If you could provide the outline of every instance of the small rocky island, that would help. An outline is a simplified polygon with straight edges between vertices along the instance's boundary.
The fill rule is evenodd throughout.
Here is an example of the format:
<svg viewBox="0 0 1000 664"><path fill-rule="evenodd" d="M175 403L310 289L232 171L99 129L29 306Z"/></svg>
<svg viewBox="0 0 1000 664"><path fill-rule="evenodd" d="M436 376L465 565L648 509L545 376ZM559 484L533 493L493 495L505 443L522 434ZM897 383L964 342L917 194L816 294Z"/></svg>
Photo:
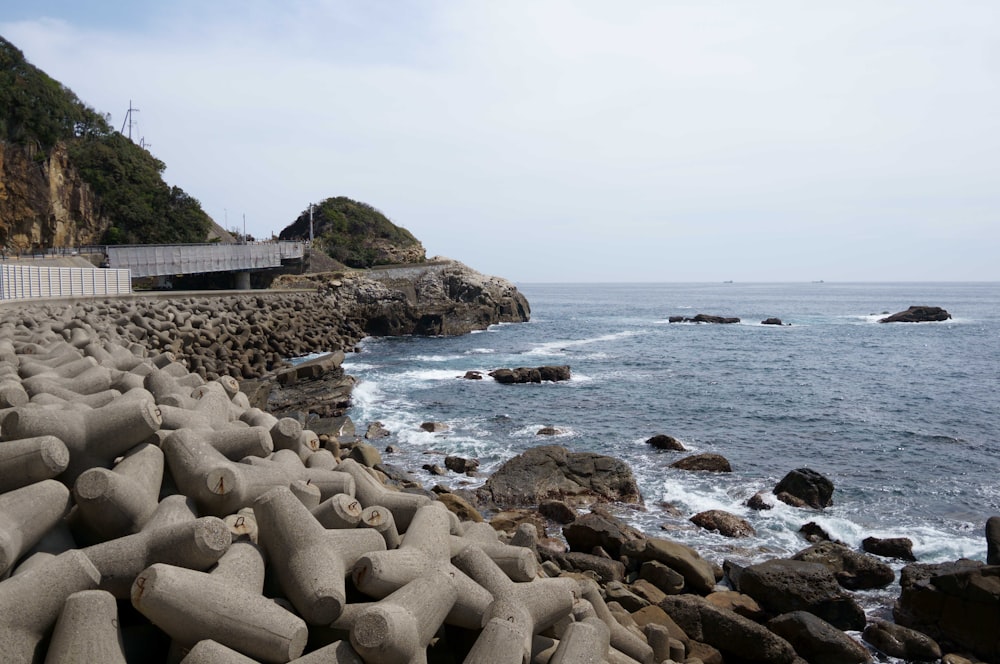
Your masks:
<svg viewBox="0 0 1000 664"><path fill-rule="evenodd" d="M941 307L931 306L910 306L907 310L896 313L881 319L877 322L884 323L903 322L907 323L926 322L939 322L951 319L951 314Z"/></svg>

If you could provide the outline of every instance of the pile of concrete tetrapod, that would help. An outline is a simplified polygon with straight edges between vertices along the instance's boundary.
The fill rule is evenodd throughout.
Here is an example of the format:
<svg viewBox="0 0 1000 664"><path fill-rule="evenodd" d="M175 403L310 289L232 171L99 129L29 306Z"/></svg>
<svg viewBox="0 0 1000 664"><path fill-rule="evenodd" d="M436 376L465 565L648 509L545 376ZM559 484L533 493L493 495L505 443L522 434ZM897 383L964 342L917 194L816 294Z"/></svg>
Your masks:
<svg viewBox="0 0 1000 664"><path fill-rule="evenodd" d="M203 380L168 353L149 355L146 346L126 347L72 320L28 327L7 322L0 331L0 660L16 662L181 662L185 664L243 662L410 663L463 660L474 664L683 661L684 646L655 625L644 631L623 627L593 581L545 570L532 548L503 543L489 524L464 522L428 495L400 492L384 484L372 470L350 459L339 459L295 419L279 419L250 405L234 379Z"/></svg>

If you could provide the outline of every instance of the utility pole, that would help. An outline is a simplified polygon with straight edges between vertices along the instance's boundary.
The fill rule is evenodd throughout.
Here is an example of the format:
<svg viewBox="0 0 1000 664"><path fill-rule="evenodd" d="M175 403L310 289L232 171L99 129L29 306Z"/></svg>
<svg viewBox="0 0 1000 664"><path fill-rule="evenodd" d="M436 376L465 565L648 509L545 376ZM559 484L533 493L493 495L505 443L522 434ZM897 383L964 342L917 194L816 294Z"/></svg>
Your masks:
<svg viewBox="0 0 1000 664"><path fill-rule="evenodd" d="M310 245L312 244L314 239L313 222L313 218L314 204L310 203L309 212L309 235Z"/></svg>
<svg viewBox="0 0 1000 664"><path fill-rule="evenodd" d="M243 215L243 244L247 244L246 224L245 213Z"/></svg>
<svg viewBox="0 0 1000 664"><path fill-rule="evenodd" d="M139 112L140 109L134 108L132 106L132 100L130 99L129 103L129 107L127 112L125 118L122 129L120 133L125 133L125 128L127 124L128 130L128 137L130 141L132 138L132 128L134 124L132 114L135 112Z"/></svg>

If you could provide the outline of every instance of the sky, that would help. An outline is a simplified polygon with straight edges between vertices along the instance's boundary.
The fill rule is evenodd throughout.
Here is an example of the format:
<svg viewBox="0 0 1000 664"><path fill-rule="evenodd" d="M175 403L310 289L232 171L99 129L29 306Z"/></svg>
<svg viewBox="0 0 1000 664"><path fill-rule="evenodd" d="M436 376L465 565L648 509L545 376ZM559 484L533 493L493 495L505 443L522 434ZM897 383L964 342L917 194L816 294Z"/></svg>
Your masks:
<svg viewBox="0 0 1000 664"><path fill-rule="evenodd" d="M278 232L316 201L343 195L371 204L421 240L429 256L453 257L482 272L519 282L866 281L1000 281L1000 5L994 0L754 0L184 0L158 1L0 0L0 34L20 48L26 57L122 129L130 103L137 109L131 134L167 165L164 178L198 199L215 222L262 238Z"/></svg>

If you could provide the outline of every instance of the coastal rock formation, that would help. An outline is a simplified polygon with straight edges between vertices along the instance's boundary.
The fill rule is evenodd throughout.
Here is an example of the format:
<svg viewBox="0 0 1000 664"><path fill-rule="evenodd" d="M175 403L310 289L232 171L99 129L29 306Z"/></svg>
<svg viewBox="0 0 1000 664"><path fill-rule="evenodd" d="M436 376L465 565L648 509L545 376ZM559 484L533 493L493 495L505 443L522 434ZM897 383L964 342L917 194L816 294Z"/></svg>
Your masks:
<svg viewBox="0 0 1000 664"><path fill-rule="evenodd" d="M833 483L818 472L808 468L801 468L789 472L774 488L773 492L779 500L795 506L799 506L798 502L816 509L821 509L832 505Z"/></svg>
<svg viewBox="0 0 1000 664"><path fill-rule="evenodd" d="M996 627L1000 622L1000 567L969 560L961 560L950 563L934 564L913 563L903 568L900 579L901 595L892 612L896 623L923 633L942 644L966 650L987 661L1000 661L1000 634Z"/></svg>
<svg viewBox="0 0 1000 664"><path fill-rule="evenodd" d="M713 453L702 453L683 458L671 464L671 467L683 470L696 471L719 472L732 472L731 464L724 456Z"/></svg>
<svg viewBox="0 0 1000 664"><path fill-rule="evenodd" d="M912 550L913 544L911 539L903 537L887 538L868 537L862 540L862 548L865 552L884 557L894 558L915 563L916 559Z"/></svg>
<svg viewBox="0 0 1000 664"><path fill-rule="evenodd" d="M853 590L880 588L890 584L895 578L892 568L873 557L855 551L841 544L833 542L821 542L795 554L791 559L822 564L832 571L838 583L845 588Z"/></svg>
<svg viewBox="0 0 1000 664"><path fill-rule="evenodd" d="M872 661L872 656L865 647L843 632L816 616L806 611L793 611L777 617L767 622L767 628L787 641L793 646L796 653L811 664L866 664Z"/></svg>
<svg viewBox="0 0 1000 664"><path fill-rule="evenodd" d="M557 366L545 366L534 368L523 367L512 369L505 368L493 370L488 374L496 381L503 384L515 384L563 381L571 379L571 371L569 365L561 365Z"/></svg>
<svg viewBox="0 0 1000 664"><path fill-rule="evenodd" d="M663 450L682 451L686 451L686 449L682 443L674 437L664 434L657 434L646 440L646 444L656 449Z"/></svg>
<svg viewBox="0 0 1000 664"><path fill-rule="evenodd" d="M753 527L744 519L722 510L707 510L694 515L689 521L704 529L717 532L723 536L736 538L750 536L755 534Z"/></svg>
<svg viewBox="0 0 1000 664"><path fill-rule="evenodd" d="M737 317L727 317L715 315L703 314L698 314L694 317L674 316L670 316L667 322L674 323L698 323L721 324L733 324L738 323L742 320Z"/></svg>
<svg viewBox="0 0 1000 664"><path fill-rule="evenodd" d="M575 504L599 502L616 502L642 504L643 500L634 477L628 465L619 459L588 452L571 452L563 446L547 445L529 449L504 463L476 493L482 503L509 506L536 505L545 500L556 499Z"/></svg>
<svg viewBox="0 0 1000 664"><path fill-rule="evenodd" d="M770 317L761 321L761 325L769 325L782 326L783 324L782 319L775 317Z"/></svg>
<svg viewBox="0 0 1000 664"><path fill-rule="evenodd" d="M941 307L927 306L918 306L910 306L907 310L893 314L878 321L880 323L905 322L938 322L951 319L951 315Z"/></svg>

